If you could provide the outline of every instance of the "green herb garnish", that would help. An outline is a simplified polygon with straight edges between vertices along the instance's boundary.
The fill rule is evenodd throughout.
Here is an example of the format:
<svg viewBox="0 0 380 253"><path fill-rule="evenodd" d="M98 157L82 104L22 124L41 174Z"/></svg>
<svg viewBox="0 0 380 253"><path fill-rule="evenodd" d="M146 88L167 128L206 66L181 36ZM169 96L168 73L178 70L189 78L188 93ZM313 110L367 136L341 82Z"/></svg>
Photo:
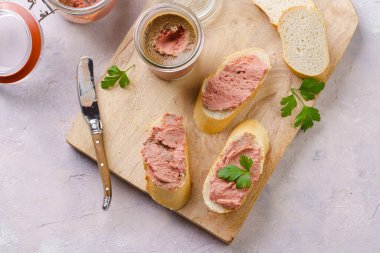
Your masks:
<svg viewBox="0 0 380 253"><path fill-rule="evenodd" d="M318 122L321 120L319 111L315 108L310 106L305 105L304 99L306 101L312 100L325 88L325 83L312 78L308 78L303 80L301 87L299 89L291 88L291 95L286 97L281 100L281 105L285 106L281 110L281 117L287 117L291 115L293 111L297 106L297 100L301 102L303 107L301 111L296 117L294 124L294 127L298 127L301 126L301 130L305 132L314 125L314 122Z"/></svg>
<svg viewBox="0 0 380 253"><path fill-rule="evenodd" d="M229 165L225 167L218 171L217 176L218 174L218 177L226 180L230 182L235 182L238 189L247 188L249 188L251 185L250 170L253 164L253 160L245 155L241 155L239 161L240 165L245 169L242 169L234 165Z"/></svg>
<svg viewBox="0 0 380 253"><path fill-rule="evenodd" d="M133 65L129 67L125 70L124 71L119 69L116 65L114 65L110 67L107 72L109 76L105 76L103 80L101 82L101 86L103 89L107 89L111 87L114 87L117 81L119 81L119 84L121 88L124 88L131 83L127 75L127 71L134 67L136 65Z"/></svg>

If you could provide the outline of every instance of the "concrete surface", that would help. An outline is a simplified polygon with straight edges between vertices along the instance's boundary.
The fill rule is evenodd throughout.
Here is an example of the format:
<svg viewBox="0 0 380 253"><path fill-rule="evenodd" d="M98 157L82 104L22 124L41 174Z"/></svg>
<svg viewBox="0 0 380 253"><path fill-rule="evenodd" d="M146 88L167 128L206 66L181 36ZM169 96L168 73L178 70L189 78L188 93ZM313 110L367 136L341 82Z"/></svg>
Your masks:
<svg viewBox="0 0 380 253"><path fill-rule="evenodd" d="M322 121L306 134L298 134L266 187L239 235L231 246L227 246L192 224L157 205L147 197L117 178L113 177L114 200L111 208L107 213L100 210L101 190L97 167L94 163L76 152L66 144L64 136L70 127L72 119L79 109L76 92L75 70L79 57L89 54L95 60L97 79L106 66L107 62L137 16L144 2L136 0L120 0L116 10L104 20L85 26L68 23L56 14L43 22L46 46L43 58L38 68L26 81L14 86L0 86L0 252L194 252L362 252L380 252L380 130L380 85L380 1L357 0L353 1L360 17L359 27L347 51L317 103L322 115Z"/></svg>

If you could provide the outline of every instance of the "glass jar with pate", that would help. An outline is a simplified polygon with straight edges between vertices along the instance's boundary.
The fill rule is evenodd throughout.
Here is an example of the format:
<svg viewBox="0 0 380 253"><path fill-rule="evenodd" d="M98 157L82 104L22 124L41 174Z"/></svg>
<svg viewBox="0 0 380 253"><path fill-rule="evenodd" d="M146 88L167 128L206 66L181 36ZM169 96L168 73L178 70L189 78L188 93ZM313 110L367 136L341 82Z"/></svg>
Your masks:
<svg viewBox="0 0 380 253"><path fill-rule="evenodd" d="M83 24L92 22L98 20L102 18L111 12L117 1L118 0L48 0L58 11L64 18L70 21L75 23L79 23Z"/></svg>
<svg viewBox="0 0 380 253"><path fill-rule="evenodd" d="M188 74L193 68L202 50L204 41L204 36L201 24L196 15L189 9L181 5L170 3L163 3L151 7L142 14L137 21L134 36L134 41L137 52L155 75L162 79L169 80L173 80L181 78Z"/></svg>

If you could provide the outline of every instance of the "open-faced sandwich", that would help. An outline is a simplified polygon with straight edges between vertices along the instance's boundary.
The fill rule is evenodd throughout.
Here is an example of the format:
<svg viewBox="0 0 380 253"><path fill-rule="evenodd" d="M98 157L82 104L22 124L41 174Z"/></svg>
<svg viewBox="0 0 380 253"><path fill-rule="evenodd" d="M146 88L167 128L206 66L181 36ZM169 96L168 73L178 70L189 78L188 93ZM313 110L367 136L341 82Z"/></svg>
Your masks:
<svg viewBox="0 0 380 253"><path fill-rule="evenodd" d="M266 155L269 149L269 138L266 129L258 122L254 120L246 120L235 128L229 137L223 149L211 167L203 186L203 195L204 201L210 210L219 213L225 213L233 211L237 209L243 205L247 196L251 190L254 183L258 181L263 171L264 164Z"/></svg>
<svg viewBox="0 0 380 253"><path fill-rule="evenodd" d="M183 117L172 114L166 114L161 117L158 123L153 126L150 130L150 134L148 138L145 142L141 152L143 157L144 167L146 170L146 179L147 183L146 188L152 199L163 206L173 210L177 210L186 204L190 195L190 181L188 152L186 132L183 126Z"/></svg>
<svg viewBox="0 0 380 253"><path fill-rule="evenodd" d="M254 97L259 87L265 79L271 67L269 57L262 49L256 48L251 48L233 54L227 57L223 63L214 74L205 79L202 86L197 99L194 111L194 117L197 127L202 131L209 134L217 133L225 129L228 125L237 115Z"/></svg>

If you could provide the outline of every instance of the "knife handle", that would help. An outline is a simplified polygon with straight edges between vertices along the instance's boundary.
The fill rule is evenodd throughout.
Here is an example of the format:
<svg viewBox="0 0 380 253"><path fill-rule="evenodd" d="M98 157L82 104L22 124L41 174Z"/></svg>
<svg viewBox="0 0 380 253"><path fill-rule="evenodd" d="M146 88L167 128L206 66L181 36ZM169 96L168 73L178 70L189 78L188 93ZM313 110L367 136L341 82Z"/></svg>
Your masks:
<svg viewBox="0 0 380 253"><path fill-rule="evenodd" d="M112 191L110 173L105 152L103 137L103 136L102 132L98 133L93 133L92 136L93 141L95 148L98 166L102 181L104 194L103 209L106 210L110 206L112 195Z"/></svg>

